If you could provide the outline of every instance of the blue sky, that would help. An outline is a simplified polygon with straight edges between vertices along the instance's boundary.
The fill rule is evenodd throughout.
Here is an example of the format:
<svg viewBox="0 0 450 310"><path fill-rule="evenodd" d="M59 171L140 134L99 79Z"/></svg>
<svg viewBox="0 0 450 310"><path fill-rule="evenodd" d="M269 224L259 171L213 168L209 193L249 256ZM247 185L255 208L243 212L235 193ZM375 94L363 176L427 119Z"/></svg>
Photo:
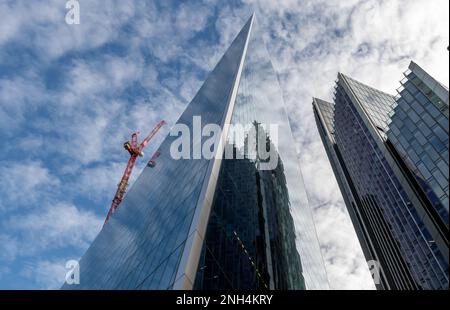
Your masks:
<svg viewBox="0 0 450 310"><path fill-rule="evenodd" d="M264 30L266 43L279 77L295 132L300 159L332 288L373 288L369 274L315 127L311 106L311 96L331 100L333 83L338 70L388 93L394 93L410 60L414 60L444 84L448 86L448 0L362 0L332 1L328 0L242 1L94 1L80 0L80 25L66 25L65 20L65 1L19 1L0 0L0 138L2 142L0 163L0 288L58 288L63 281L65 261L81 256L100 229L127 160L122 144L136 130L146 134L161 118L173 124L253 11ZM167 132L162 131L145 153L150 155ZM138 162L132 180L136 177L146 161Z"/></svg>

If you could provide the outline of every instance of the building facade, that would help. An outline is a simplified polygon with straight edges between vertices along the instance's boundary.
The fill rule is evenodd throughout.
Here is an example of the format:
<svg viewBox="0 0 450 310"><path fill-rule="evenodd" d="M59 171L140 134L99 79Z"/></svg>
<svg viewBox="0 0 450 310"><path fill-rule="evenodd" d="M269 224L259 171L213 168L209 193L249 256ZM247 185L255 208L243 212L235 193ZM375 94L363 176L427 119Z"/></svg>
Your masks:
<svg viewBox="0 0 450 310"><path fill-rule="evenodd" d="M338 74L333 103L314 98L313 107L318 129L366 258L379 272L379 281L374 281L378 289L448 289L448 154L448 90L434 80L415 64L411 63L396 97L390 95L363 84L343 74ZM426 175L420 173L421 168Z"/></svg>
<svg viewBox="0 0 450 310"><path fill-rule="evenodd" d="M436 223L444 223L448 228L449 220L449 121L448 89L436 81L413 61L405 73L405 77L401 82L396 101L392 109L386 130L389 141L407 165L427 199L434 209L434 216L439 217L440 221L436 219Z"/></svg>
<svg viewBox="0 0 450 310"><path fill-rule="evenodd" d="M193 139L189 139L189 158L175 159L170 153L180 137L169 134L158 148L159 156L154 167L146 167L130 189L119 208L108 221L80 261L80 285L64 284L63 289L328 289L328 283L310 208L308 203L290 127L277 77L253 15L242 29L178 120L176 125L183 125L193 133ZM263 135L266 142L263 147L275 149L276 165L273 169L261 169L268 159L257 151L255 157L249 155L249 134L236 134L229 125L241 125ZM200 117L203 125L218 125L222 130L212 147L214 157L210 159L195 153L196 147L205 145L212 137L203 135L196 139L194 131L199 130L196 118ZM234 155L230 160L222 157L230 149ZM276 125L277 131L273 134L268 125Z"/></svg>

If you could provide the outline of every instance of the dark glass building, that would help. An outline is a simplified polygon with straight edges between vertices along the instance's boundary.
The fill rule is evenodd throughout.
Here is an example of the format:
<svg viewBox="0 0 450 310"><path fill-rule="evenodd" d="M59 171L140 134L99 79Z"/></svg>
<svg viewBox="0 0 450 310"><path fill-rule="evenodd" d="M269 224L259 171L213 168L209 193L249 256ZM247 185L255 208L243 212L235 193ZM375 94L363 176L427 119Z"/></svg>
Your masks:
<svg viewBox="0 0 450 310"><path fill-rule="evenodd" d="M170 154L173 146L180 137L169 134L158 148L159 154L155 166L144 169L125 197L121 205L108 221L80 261L80 285L64 284L63 289L328 289L328 283L310 208L308 203L290 127L277 77L253 16L245 25L178 120L177 124L184 124L193 132L194 138L189 140L189 156L176 159ZM211 159L195 154L194 148L210 140L210 136L194 137L198 126L194 117L201 117L201 125L216 124L223 130L211 147L215 156ZM265 143L262 148L275 149L270 158L262 157L257 146L256 156L249 156L250 143L248 133L252 130L263 135ZM249 130L241 134L228 125L241 125ZM275 167L266 170L260 167L275 158ZM224 159L228 149L234 156L230 159ZM276 125L277 131L269 130L271 125Z"/></svg>
<svg viewBox="0 0 450 310"><path fill-rule="evenodd" d="M445 224L448 228L449 220L449 118L448 89L436 81L412 61L408 70L404 73L405 77L401 82L396 101L391 112L386 130L389 141L406 164L429 201L435 210L434 214L441 219L435 221Z"/></svg>
<svg viewBox="0 0 450 310"><path fill-rule="evenodd" d="M367 261L376 261L381 268L380 279L375 283L378 289L448 289L448 90L433 79L415 64L411 63L396 97L382 92L339 73L335 88L334 104L314 98L313 107L318 129Z"/></svg>

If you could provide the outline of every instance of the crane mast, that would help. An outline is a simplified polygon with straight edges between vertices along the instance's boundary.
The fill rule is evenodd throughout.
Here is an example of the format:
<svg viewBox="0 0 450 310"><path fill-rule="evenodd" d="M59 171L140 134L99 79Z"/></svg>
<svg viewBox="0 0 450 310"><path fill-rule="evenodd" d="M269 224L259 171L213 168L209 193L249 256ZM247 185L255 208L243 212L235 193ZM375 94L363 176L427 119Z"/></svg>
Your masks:
<svg viewBox="0 0 450 310"><path fill-rule="evenodd" d="M124 148L130 153L130 157L128 163L124 172L121 180L119 184L106 218L104 224L108 221L111 216L119 206L124 196L128 186L128 182L138 156L143 157L143 150L149 142L156 134L162 126L166 124L164 120L161 120L155 127L149 135L138 145L138 139L139 131L132 134L131 140L124 143Z"/></svg>

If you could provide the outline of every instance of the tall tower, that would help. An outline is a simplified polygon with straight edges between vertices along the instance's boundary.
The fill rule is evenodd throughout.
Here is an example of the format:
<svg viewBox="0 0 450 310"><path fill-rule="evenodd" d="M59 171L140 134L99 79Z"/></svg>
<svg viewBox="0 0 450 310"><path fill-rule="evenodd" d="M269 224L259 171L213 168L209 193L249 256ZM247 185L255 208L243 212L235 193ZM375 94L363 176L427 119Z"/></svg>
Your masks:
<svg viewBox="0 0 450 310"><path fill-rule="evenodd" d="M399 89L399 94L395 97L368 86L340 73L335 88L334 104L314 98L313 107L318 129L366 258L380 273L380 279L375 283L378 289L448 289L448 113L448 90L429 76L422 69L412 62Z"/></svg>
<svg viewBox="0 0 450 310"><path fill-rule="evenodd" d="M183 125L193 137L188 141L189 156L178 159L173 157L172 152L181 137L168 135L159 147L159 156L155 167L146 167L124 198L122 205L104 227L80 261L80 285L63 285L64 289L312 289L328 289L328 284L320 249L298 162L292 134L277 77L253 15L245 25L178 120L176 125ZM209 159L195 151L198 146L204 146L210 139L202 125L219 125L223 134L218 136L212 148L215 157ZM269 160L256 151L256 156L247 156L251 145L248 134L253 131L264 137L257 150L274 149ZM276 165L270 169L260 169L274 156ZM249 130L239 133L231 129L241 126ZM234 154L233 158L226 159L227 150Z"/></svg>

